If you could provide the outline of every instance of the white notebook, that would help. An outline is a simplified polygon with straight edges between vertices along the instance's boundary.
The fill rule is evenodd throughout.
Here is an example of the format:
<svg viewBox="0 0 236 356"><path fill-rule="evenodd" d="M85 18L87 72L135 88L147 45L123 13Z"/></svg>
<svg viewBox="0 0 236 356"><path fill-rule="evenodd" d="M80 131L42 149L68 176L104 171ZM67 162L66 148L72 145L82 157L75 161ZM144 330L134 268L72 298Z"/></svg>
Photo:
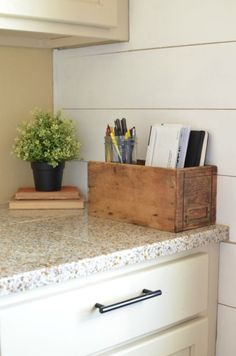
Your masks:
<svg viewBox="0 0 236 356"><path fill-rule="evenodd" d="M178 168L182 168L185 158L187 147L187 143L189 135L190 129L180 124L154 124L151 128L146 158L146 166L160 167L169 168L176 168L178 163ZM182 142L182 145L179 144ZM182 141L180 140L182 137Z"/></svg>

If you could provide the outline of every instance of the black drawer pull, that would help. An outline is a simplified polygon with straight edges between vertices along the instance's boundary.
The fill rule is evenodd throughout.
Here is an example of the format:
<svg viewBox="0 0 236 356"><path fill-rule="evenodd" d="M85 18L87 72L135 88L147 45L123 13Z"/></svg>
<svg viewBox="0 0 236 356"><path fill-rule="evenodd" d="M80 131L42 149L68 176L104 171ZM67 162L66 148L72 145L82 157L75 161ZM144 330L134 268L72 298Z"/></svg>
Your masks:
<svg viewBox="0 0 236 356"><path fill-rule="evenodd" d="M116 309L120 308L136 303L152 298L159 296L163 293L162 292L161 290L152 291L147 289L143 289L142 293L144 293L142 295L129 299L116 303L109 305L106 306L99 303L97 303L95 304L95 308L98 308L100 313L104 313L109 312Z"/></svg>

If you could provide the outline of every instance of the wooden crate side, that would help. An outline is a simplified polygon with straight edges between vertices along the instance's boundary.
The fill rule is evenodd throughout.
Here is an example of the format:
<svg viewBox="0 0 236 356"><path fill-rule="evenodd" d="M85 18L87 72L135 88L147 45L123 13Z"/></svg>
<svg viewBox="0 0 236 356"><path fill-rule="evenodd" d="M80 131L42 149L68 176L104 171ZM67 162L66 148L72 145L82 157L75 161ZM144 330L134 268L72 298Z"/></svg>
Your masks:
<svg viewBox="0 0 236 356"><path fill-rule="evenodd" d="M212 173L216 171L217 171L217 167L212 165L205 165L207 166L189 167L178 170L184 172L185 177L188 178L199 176L206 176L214 174Z"/></svg>
<svg viewBox="0 0 236 356"><path fill-rule="evenodd" d="M175 215L176 217L175 232L178 232L183 231L184 225L184 170L180 169L177 169L176 172L176 180L177 184L176 193L176 211Z"/></svg>
<svg viewBox="0 0 236 356"><path fill-rule="evenodd" d="M176 170L168 169L160 169L135 165L127 165L107 163L89 162L88 167L89 197L89 214L100 217L116 219L156 228L168 231L175 231L176 199Z"/></svg>
<svg viewBox="0 0 236 356"><path fill-rule="evenodd" d="M212 167L212 188L211 193L212 191L211 202L211 217L210 215L211 224L215 224L216 222L216 210L217 192L217 167L213 166L215 167Z"/></svg>
<svg viewBox="0 0 236 356"><path fill-rule="evenodd" d="M216 178L216 175L213 173L217 170L215 166L208 166L204 167L201 167L200 170L196 169L195 172L192 169L191 171L187 170L184 173L184 215L183 230L186 230L212 224L213 220L212 215L213 213L214 216L216 208L215 206L216 202L214 198L215 185L213 188L213 183L216 184L216 182L213 178L213 174ZM214 208L214 213L211 212Z"/></svg>

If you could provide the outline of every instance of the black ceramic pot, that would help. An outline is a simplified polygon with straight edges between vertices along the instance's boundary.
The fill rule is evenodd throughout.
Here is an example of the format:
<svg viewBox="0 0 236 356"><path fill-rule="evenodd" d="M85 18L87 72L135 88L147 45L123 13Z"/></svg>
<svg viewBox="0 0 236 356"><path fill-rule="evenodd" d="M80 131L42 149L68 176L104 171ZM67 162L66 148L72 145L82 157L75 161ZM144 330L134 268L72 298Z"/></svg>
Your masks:
<svg viewBox="0 0 236 356"><path fill-rule="evenodd" d="M35 184L35 189L38 191L59 191L61 188L63 172L64 166L65 168L65 164L64 162L60 163L54 168L50 165L44 162L31 162L31 167L33 171L34 182Z"/></svg>

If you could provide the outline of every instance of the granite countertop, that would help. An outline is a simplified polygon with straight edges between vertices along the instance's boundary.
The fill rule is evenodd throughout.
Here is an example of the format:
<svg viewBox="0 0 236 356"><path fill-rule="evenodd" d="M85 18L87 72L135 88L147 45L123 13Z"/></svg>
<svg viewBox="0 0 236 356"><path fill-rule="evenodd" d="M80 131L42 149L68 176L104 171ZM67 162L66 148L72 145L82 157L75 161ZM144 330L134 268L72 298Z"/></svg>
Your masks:
<svg viewBox="0 0 236 356"><path fill-rule="evenodd" d="M58 210L44 211L10 210L1 207L0 212L0 296L8 295L19 292L33 289L38 287L62 282L121 267L155 259L161 256L166 256L209 244L227 240L229 233L228 226L215 225L176 234L126 223L87 216L87 210Z"/></svg>

